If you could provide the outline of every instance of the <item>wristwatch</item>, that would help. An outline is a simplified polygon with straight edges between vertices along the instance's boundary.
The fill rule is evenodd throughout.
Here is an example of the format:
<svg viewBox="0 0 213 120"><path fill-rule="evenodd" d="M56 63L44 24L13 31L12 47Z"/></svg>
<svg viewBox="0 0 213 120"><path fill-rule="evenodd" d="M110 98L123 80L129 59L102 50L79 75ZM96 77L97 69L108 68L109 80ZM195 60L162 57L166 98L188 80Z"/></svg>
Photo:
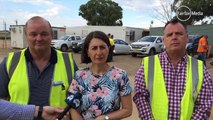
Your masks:
<svg viewBox="0 0 213 120"><path fill-rule="evenodd" d="M43 106L39 106L38 114L37 119L38 120L42 120L42 118Z"/></svg>
<svg viewBox="0 0 213 120"><path fill-rule="evenodd" d="M104 120L109 120L109 116L107 115L105 115L104 118Z"/></svg>

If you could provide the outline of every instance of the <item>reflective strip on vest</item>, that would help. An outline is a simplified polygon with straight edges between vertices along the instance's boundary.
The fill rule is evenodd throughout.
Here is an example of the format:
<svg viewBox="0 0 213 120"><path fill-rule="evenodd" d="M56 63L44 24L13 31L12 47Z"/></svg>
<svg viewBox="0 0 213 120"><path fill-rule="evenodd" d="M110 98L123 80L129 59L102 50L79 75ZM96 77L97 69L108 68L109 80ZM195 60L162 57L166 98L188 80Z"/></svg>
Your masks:
<svg viewBox="0 0 213 120"><path fill-rule="evenodd" d="M152 111L154 118L158 120L164 120L168 119L168 97L166 92L166 88L163 75L162 70L158 56L159 55L154 55L156 56L152 56L144 58L142 62L143 62L144 66L144 73L146 86L149 91ZM186 79L186 89L183 96L181 103L181 115L180 119L182 120L186 120L191 119L192 114L194 106L194 103L201 88L202 83L203 79L203 73L202 68L203 70L203 65L202 61L199 61L192 57L188 56L188 63Z"/></svg>
<svg viewBox="0 0 213 120"><path fill-rule="evenodd" d="M10 69L8 71L9 75L8 73L9 77L10 78L11 78L14 71L19 61L21 55L21 51L17 51L19 52L15 52L11 62L11 63ZM9 68L8 66L7 68Z"/></svg>
<svg viewBox="0 0 213 120"><path fill-rule="evenodd" d="M25 58L24 53L26 49L22 50L23 51L13 53L9 53L7 60L7 71L10 78L9 88L10 100L12 102L18 103L21 104L27 104L29 100L29 87L27 71L27 67ZM63 86L55 86L51 85L50 100L50 105L52 106L61 107L65 107L67 103L63 102L66 97L66 93L69 87L69 84L74 76L74 66L72 56L71 54L61 52L57 50L57 61L58 61L55 65L53 78L53 82L61 81L63 84ZM61 88L64 87L64 89Z"/></svg>
<svg viewBox="0 0 213 120"><path fill-rule="evenodd" d="M62 53L65 65L67 74L67 77L69 81L69 85L70 84L72 80L72 76L74 76L74 67L73 60L71 54L66 53Z"/></svg>
<svg viewBox="0 0 213 120"><path fill-rule="evenodd" d="M51 93L50 96L50 100L51 106L61 106L65 107L67 105L64 100L66 99L66 95L70 84L69 80L70 82L74 76L74 69L73 59L71 59L71 54L65 53L58 51L57 57L58 61L56 65L55 63L54 74L54 82L58 82L63 81L63 86L54 86L52 85ZM61 87L65 87L64 89ZM64 74L64 75L62 74L63 72ZM66 70L69 69L71 70ZM57 93L59 94L54 94ZM73 76L71 76L72 74ZM67 59L69 60L66 60ZM59 61L60 60L62 61ZM64 71L65 70L67 71Z"/></svg>

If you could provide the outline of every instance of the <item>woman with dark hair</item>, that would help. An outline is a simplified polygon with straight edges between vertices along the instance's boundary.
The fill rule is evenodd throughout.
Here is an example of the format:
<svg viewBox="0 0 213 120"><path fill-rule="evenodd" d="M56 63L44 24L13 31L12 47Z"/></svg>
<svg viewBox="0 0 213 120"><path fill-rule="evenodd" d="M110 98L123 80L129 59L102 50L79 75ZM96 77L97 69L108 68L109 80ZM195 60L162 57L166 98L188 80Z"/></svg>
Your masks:
<svg viewBox="0 0 213 120"><path fill-rule="evenodd" d="M72 109L70 110L72 119L77 120L82 120L80 119L89 120L104 120L115 119L117 120L125 118L132 114L132 101L131 94L132 90L127 73L123 70L114 66L109 65L107 60L109 55L110 43L108 38L106 34L100 31L95 31L90 33L89 33L85 40L84 48L83 49L81 58L81 62L86 64L91 63L90 66L77 71L76 74L75 79L73 79L70 87L69 92L74 93L79 92L83 95L82 99L83 103L78 110Z"/></svg>

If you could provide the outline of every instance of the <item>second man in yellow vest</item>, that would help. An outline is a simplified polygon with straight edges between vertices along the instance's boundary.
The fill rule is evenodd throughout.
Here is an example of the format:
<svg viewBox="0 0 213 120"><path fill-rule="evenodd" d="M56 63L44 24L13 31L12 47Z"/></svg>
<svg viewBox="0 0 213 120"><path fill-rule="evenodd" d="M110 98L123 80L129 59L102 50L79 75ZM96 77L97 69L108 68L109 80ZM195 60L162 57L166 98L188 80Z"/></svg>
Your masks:
<svg viewBox="0 0 213 120"><path fill-rule="evenodd" d="M113 61L113 55L114 53L113 52L115 47L114 42L114 36L109 33L108 36L110 43L111 47L110 45L110 50L108 59L109 63L111 61Z"/></svg>
<svg viewBox="0 0 213 120"><path fill-rule="evenodd" d="M173 19L165 24L164 31L163 42L166 48L166 51L157 55L143 58L141 66L136 74L135 79L135 84L134 88L135 93L133 99L138 109L141 120L179 120L207 120L209 117L211 108L213 101L213 91L212 80L209 73L206 68L201 61L191 57L186 54L185 47L188 41L188 37L186 25L177 19Z"/></svg>

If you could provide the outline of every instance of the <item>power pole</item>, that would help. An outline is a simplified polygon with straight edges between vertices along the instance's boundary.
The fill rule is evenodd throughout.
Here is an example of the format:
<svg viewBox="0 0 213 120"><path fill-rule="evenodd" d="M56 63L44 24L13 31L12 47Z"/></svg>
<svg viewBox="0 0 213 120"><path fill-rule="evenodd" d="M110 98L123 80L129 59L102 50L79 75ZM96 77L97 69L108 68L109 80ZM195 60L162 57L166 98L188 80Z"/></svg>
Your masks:
<svg viewBox="0 0 213 120"><path fill-rule="evenodd" d="M18 25L18 20L15 20L15 24Z"/></svg>
<svg viewBox="0 0 213 120"><path fill-rule="evenodd" d="M3 48L7 48L7 40L6 42L7 35L6 26L6 22L3 20L4 31L5 35L5 39L3 41Z"/></svg>

